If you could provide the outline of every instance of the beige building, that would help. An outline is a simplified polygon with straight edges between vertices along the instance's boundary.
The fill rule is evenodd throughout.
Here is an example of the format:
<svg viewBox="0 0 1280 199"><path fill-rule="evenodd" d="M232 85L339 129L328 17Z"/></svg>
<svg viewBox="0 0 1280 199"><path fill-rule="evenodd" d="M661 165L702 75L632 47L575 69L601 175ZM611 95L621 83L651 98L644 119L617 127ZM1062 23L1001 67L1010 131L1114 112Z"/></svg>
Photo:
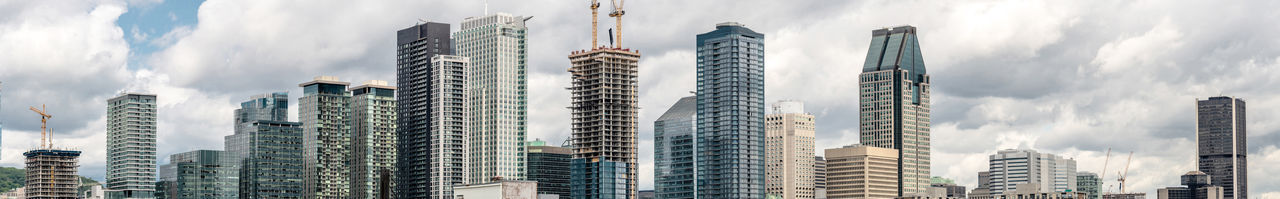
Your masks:
<svg viewBox="0 0 1280 199"><path fill-rule="evenodd" d="M780 101L772 105L772 114L765 116L766 148L766 181L765 179L767 193L771 196L786 199L814 199L814 169L815 161L814 146L815 120L814 116L803 112L803 103L799 101Z"/></svg>
<svg viewBox="0 0 1280 199"><path fill-rule="evenodd" d="M537 182L533 181L509 180L501 180L501 178L494 178L489 183L464 185L453 187L452 191L455 199L533 199L537 198L536 190L537 188Z"/></svg>
<svg viewBox="0 0 1280 199"><path fill-rule="evenodd" d="M1041 199L1083 199L1088 198L1088 193L1084 192L1051 191L1046 191L1040 183L1024 183L1015 185L1015 189L998 194L982 195L970 195L969 199L1026 199L1030 198ZM1146 197L1138 197L1142 199Z"/></svg>
<svg viewBox="0 0 1280 199"><path fill-rule="evenodd" d="M898 189L898 149L853 145L825 150L827 178L827 190L826 195L830 198L895 198L899 196Z"/></svg>

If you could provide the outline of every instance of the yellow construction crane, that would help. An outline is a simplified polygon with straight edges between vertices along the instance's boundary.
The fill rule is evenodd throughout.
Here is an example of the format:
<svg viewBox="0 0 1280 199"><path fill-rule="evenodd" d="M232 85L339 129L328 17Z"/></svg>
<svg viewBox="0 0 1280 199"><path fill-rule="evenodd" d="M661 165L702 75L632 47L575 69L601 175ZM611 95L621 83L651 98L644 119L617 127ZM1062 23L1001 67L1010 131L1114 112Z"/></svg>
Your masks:
<svg viewBox="0 0 1280 199"><path fill-rule="evenodd" d="M622 16L626 13L623 9L623 5L625 2L625 0L612 0L613 2L614 10L608 16L616 18L616 38L617 36L615 48L622 48Z"/></svg>
<svg viewBox="0 0 1280 199"><path fill-rule="evenodd" d="M1102 171L1098 180L1099 183L1099 187L1102 187L1102 184L1105 184L1105 178L1107 171L1107 167L1109 163L1110 154L1111 152L1111 148L1108 148L1106 154L1104 161L1104 165ZM1107 192L1111 191L1110 187L1107 187Z"/></svg>
<svg viewBox="0 0 1280 199"><path fill-rule="evenodd" d="M1126 192L1125 191L1125 183L1129 166L1131 163L1133 153L1132 151L1129 155L1123 174L1119 174L1122 175L1118 178L1119 184L1120 193L1128 193Z"/></svg>
<svg viewBox="0 0 1280 199"><path fill-rule="evenodd" d="M592 0L590 7L592 11L592 44L591 49L593 49L599 47L598 44L598 12L599 4L598 0Z"/></svg>
<svg viewBox="0 0 1280 199"><path fill-rule="evenodd" d="M31 110L37 113L41 116L41 120L42 124L41 129L41 140L40 144L42 148L47 148L52 147L52 140L49 132L47 132L47 120L53 116L48 114L45 110L46 106L42 104L42 108L38 109L34 107L30 107L30 111Z"/></svg>

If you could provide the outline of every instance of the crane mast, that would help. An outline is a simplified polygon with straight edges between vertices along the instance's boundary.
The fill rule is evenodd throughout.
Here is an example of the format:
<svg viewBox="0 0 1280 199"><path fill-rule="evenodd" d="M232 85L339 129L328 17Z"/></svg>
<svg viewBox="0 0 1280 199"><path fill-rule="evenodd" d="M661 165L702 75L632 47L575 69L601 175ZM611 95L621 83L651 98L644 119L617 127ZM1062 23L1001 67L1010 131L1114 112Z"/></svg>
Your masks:
<svg viewBox="0 0 1280 199"><path fill-rule="evenodd" d="M598 44L598 12L599 4L598 0L592 0L590 7L592 11L592 44L591 48L595 48L599 47Z"/></svg>
<svg viewBox="0 0 1280 199"><path fill-rule="evenodd" d="M625 2L625 0L613 0L614 7L614 11L609 14L610 17L614 17L616 20L616 33L617 41L614 47L621 48L622 44L622 16L626 13L623 9L623 5Z"/></svg>
<svg viewBox="0 0 1280 199"><path fill-rule="evenodd" d="M1107 171L1107 167L1109 163L1110 154L1111 152L1111 148L1108 148L1105 156L1103 169L1101 173L1098 181L1099 183L1099 187L1101 187L1103 183L1104 185L1105 183L1105 176ZM1110 192L1110 188L1108 186L1108 192Z"/></svg>
<svg viewBox="0 0 1280 199"><path fill-rule="evenodd" d="M45 105L41 105L43 106L39 109L34 107L30 107L30 111L31 110L37 113L41 116L41 139L40 144L41 148L48 148L52 147L51 132L47 132L47 120L53 116L48 114L47 114Z"/></svg>
<svg viewBox="0 0 1280 199"><path fill-rule="evenodd" d="M1126 193L1125 190L1125 181L1127 176L1127 172L1129 167L1131 163L1133 153L1132 151L1129 155L1124 171L1124 172L1118 180L1120 183L1120 193Z"/></svg>

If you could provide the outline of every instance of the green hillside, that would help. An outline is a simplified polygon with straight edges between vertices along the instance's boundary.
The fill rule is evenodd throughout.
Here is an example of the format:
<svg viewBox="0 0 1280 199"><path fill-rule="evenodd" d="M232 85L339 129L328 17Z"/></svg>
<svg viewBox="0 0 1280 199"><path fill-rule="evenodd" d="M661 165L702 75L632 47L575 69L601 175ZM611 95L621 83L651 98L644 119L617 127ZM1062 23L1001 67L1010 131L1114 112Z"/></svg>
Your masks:
<svg viewBox="0 0 1280 199"><path fill-rule="evenodd" d="M16 168L6 167L0 167L0 190L3 190L5 192L24 186L25 180L25 170ZM81 175L82 185L94 185L99 184L98 182L86 177L82 176Z"/></svg>

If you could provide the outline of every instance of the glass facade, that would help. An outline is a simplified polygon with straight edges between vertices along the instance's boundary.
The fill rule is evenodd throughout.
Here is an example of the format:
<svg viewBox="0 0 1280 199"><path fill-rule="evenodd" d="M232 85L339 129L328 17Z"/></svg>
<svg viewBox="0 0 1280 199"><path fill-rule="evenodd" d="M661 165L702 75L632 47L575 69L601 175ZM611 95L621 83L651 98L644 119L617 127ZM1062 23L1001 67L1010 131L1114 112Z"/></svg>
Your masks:
<svg viewBox="0 0 1280 199"><path fill-rule="evenodd" d="M351 96L347 89L349 83L338 81L338 77L321 76L312 81L298 85L304 89L303 95L299 100L299 119L302 124L304 145L304 177L305 189L303 193L303 198L347 198L350 194L350 178L351 168L348 164L351 144L351 125L350 110Z"/></svg>
<svg viewBox="0 0 1280 199"><path fill-rule="evenodd" d="M161 181L167 186L163 189L167 198L176 198L229 199L237 198L226 193L237 189L237 183L221 179L226 177L223 173L227 171L228 167L223 167L221 157L224 152L215 150L197 150L170 155L170 164L162 166Z"/></svg>
<svg viewBox="0 0 1280 199"><path fill-rule="evenodd" d="M929 77L926 73L922 55L916 36L916 28L908 26L874 30L871 42L859 80L860 108L860 141L862 145L876 147L898 149L899 154L898 191L901 196L925 192L929 185L931 159L930 148L930 112Z"/></svg>
<svg viewBox="0 0 1280 199"><path fill-rule="evenodd" d="M468 184L490 183L493 176L507 180L523 180L525 172L525 146L527 126L527 59L526 40L527 28L524 22L530 18L502 13L491 15L464 19L458 32L453 33L457 55L470 58L470 64L467 70L468 123L470 155Z"/></svg>
<svg viewBox="0 0 1280 199"><path fill-rule="evenodd" d="M397 154L395 180L395 198L409 199L430 198L431 162L430 158L431 140L430 133L431 105L431 58L438 54L453 54L453 44L450 38L450 24L428 22L397 31L397 71L396 98L397 102L396 135Z"/></svg>
<svg viewBox="0 0 1280 199"><path fill-rule="evenodd" d="M566 198L570 196L570 187L571 181L570 162L572 158L572 152L570 148L551 146L547 146L539 141L530 141L528 145L529 170L528 180L537 182L537 194L555 194L562 198Z"/></svg>
<svg viewBox="0 0 1280 199"><path fill-rule="evenodd" d="M375 82L350 89L353 95L351 103L352 141L350 160L351 171L350 176L351 198L363 198L372 199L382 197L380 189L385 184L381 179L382 173L395 173L396 155L396 111L395 87L386 86L384 81L373 81ZM387 187L394 187L394 181L389 179Z"/></svg>
<svg viewBox="0 0 1280 199"><path fill-rule="evenodd" d="M106 194L114 198L153 198L155 189L156 169L156 122L157 114L156 95L150 94L124 94L108 100L107 144L107 167L105 188L111 190Z"/></svg>
<svg viewBox="0 0 1280 199"><path fill-rule="evenodd" d="M736 23L719 23L714 31L697 35L696 43L697 53L697 100L696 165L697 178L696 197L701 198L765 198L765 140L764 117L765 112L764 35Z"/></svg>
<svg viewBox="0 0 1280 199"><path fill-rule="evenodd" d="M688 96L680 99L654 122L654 162L655 194L657 198L674 199L693 199L696 180L694 154L694 134L696 130L695 118L697 105L695 96Z"/></svg>
<svg viewBox="0 0 1280 199"><path fill-rule="evenodd" d="M1099 185L1100 186L1099 176L1096 174L1088 172L1078 172L1076 176L1077 189L1075 190L1078 192L1083 192L1088 194L1088 199L1100 199Z"/></svg>
<svg viewBox="0 0 1280 199"><path fill-rule="evenodd" d="M277 132L269 134L260 134L260 121L269 122L282 122L287 121L288 111L288 92L277 92L254 96L241 104L241 108L235 110L235 134L225 137L225 151L220 158L227 170L220 179L229 181L230 184L235 184L239 187L228 191L224 195L236 198L262 196L256 193L251 195L240 195L251 191L245 189L246 183L255 183L266 180L267 176L260 176L252 174L259 169L268 168L256 164L263 162L275 164L278 168L293 169L295 165L297 170L278 170L285 174L293 173L292 176L271 175L271 180L276 182L270 190L278 191L270 195L288 196L290 198L300 198L302 190L302 163L302 131L300 125L296 126L296 135L285 132Z"/></svg>
<svg viewBox="0 0 1280 199"><path fill-rule="evenodd" d="M1243 99L1231 97L1220 96L1197 101L1197 134L1196 138L1198 146L1198 169L1212 177L1211 185L1223 187L1223 198L1242 199L1247 198L1247 176L1246 105Z"/></svg>
<svg viewBox="0 0 1280 199"><path fill-rule="evenodd" d="M243 160L243 164L240 169L239 198L268 198L297 199L302 198L305 189L303 181L304 169L303 134L302 124L294 122L260 120L250 124L254 131L245 133L245 136L250 137L248 145L249 151Z"/></svg>

